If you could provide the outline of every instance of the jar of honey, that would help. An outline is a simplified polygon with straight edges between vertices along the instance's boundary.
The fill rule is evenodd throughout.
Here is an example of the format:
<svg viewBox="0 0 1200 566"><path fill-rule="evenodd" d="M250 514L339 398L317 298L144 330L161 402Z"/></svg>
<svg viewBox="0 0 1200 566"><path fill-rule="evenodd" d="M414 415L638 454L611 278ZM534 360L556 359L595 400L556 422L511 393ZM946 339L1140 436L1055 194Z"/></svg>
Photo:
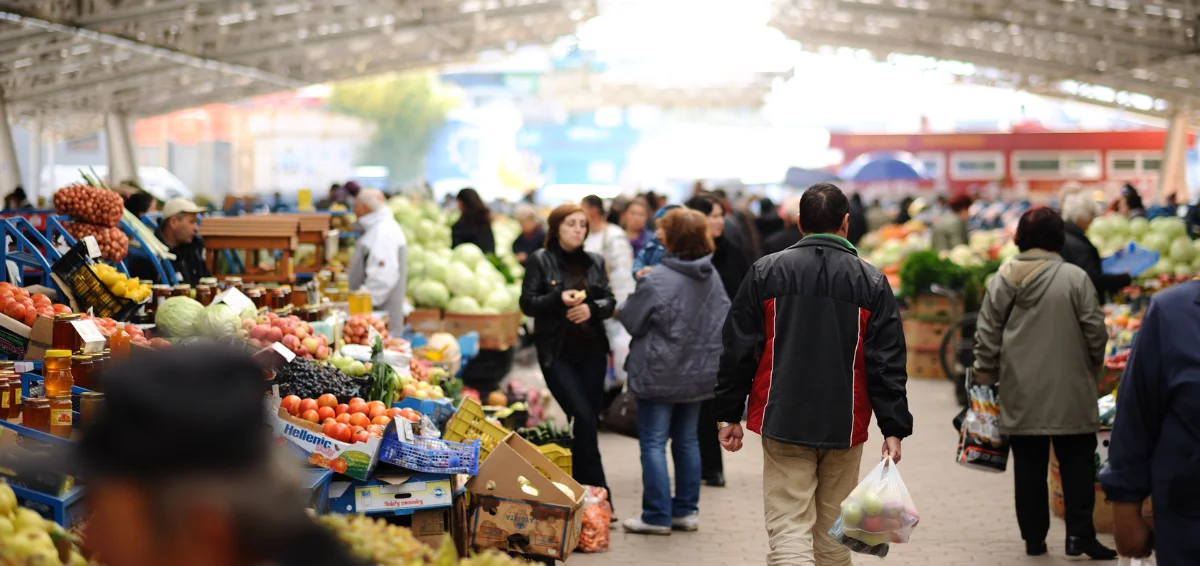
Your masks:
<svg viewBox="0 0 1200 566"><path fill-rule="evenodd" d="M73 421L73 411L71 394L52 396L49 401L49 433L62 438L70 438Z"/></svg>
<svg viewBox="0 0 1200 566"><path fill-rule="evenodd" d="M196 288L196 300L207 307L212 302L214 295L214 291L213 287L205 285L198 285Z"/></svg>
<svg viewBox="0 0 1200 566"><path fill-rule="evenodd" d="M82 426L87 426L93 423L98 416L104 401L104 394L96 392L87 392L80 395L80 418Z"/></svg>
<svg viewBox="0 0 1200 566"><path fill-rule="evenodd" d="M54 321L52 327L52 339L51 347L54 349L66 350L72 352L79 350L81 346L80 338L72 322L80 320L81 315L77 314L59 314L54 316Z"/></svg>
<svg viewBox="0 0 1200 566"><path fill-rule="evenodd" d="M191 296L191 289L190 285L182 284L181 285L177 285L172 288L171 295L172 297L177 296Z"/></svg>
<svg viewBox="0 0 1200 566"><path fill-rule="evenodd" d="M22 423L26 427L46 433L50 433L50 400L45 398L32 398L25 400Z"/></svg>
<svg viewBox="0 0 1200 566"><path fill-rule="evenodd" d="M224 286L226 289L231 288L235 288L242 292L245 291L243 282L241 277L226 277L224 281Z"/></svg>
<svg viewBox="0 0 1200 566"><path fill-rule="evenodd" d="M168 285L160 285L152 285L152 296L153 298L151 302L155 305L155 308L172 295L172 287Z"/></svg>
<svg viewBox="0 0 1200 566"><path fill-rule="evenodd" d="M305 307L308 303L308 291L303 287L297 287L292 290L290 294L290 304L297 308Z"/></svg>
<svg viewBox="0 0 1200 566"><path fill-rule="evenodd" d="M19 399L14 399L13 394L11 380L11 376L4 372L0 372L0 418L8 419L12 409L12 405L16 404ZM19 398L20 393L20 389L16 393Z"/></svg>
<svg viewBox="0 0 1200 566"><path fill-rule="evenodd" d="M91 391L94 387L92 376L95 366L92 355L72 355L71 360L72 365L71 369L74 385Z"/></svg>
<svg viewBox="0 0 1200 566"><path fill-rule="evenodd" d="M22 409L22 382L19 374L11 373L7 377L8 380L7 385L10 396L9 403L9 411L7 415L7 419L14 419L20 416Z"/></svg>
<svg viewBox="0 0 1200 566"><path fill-rule="evenodd" d="M44 383L47 397L51 398L57 395L69 395L74 384L72 372L72 353L67 350L52 349L46 351L43 365L44 371Z"/></svg>
<svg viewBox="0 0 1200 566"><path fill-rule="evenodd" d="M270 309L282 309L289 304L289 300L286 294L282 288L276 288L271 290Z"/></svg>
<svg viewBox="0 0 1200 566"><path fill-rule="evenodd" d="M198 285L206 285L212 287L216 291L223 290L220 286L216 277L203 277L198 280Z"/></svg>
<svg viewBox="0 0 1200 566"><path fill-rule="evenodd" d="M351 316L358 315L369 315L373 311L372 298L369 292L365 290L357 290L350 293L348 300L349 304L349 311Z"/></svg>

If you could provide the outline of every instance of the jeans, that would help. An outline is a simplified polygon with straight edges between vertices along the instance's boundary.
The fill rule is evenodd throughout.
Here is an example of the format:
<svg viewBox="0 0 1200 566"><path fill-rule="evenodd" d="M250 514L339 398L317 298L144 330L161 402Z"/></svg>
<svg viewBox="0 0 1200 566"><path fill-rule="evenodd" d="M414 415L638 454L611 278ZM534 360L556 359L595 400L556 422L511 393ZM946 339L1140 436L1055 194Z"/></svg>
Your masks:
<svg viewBox="0 0 1200 566"><path fill-rule="evenodd" d="M697 425L701 403L674 404L638 399L638 428L643 484L642 521L650 525L670 527L672 518L686 517L698 511L701 478L699 445L697 438ZM665 450L669 438L671 442L672 457L675 467L675 497L671 496L671 488Z"/></svg>
<svg viewBox="0 0 1200 566"><path fill-rule="evenodd" d="M598 433L599 417L602 407L608 355L604 350L579 354L563 352L551 366L542 368L549 389L569 420L573 420L573 478L581 484L608 489L598 444Z"/></svg>
<svg viewBox="0 0 1200 566"><path fill-rule="evenodd" d="M1034 436L1014 435L1009 437L1014 461L1015 500L1018 523L1023 540L1032 543L1044 542L1050 526L1049 496L1047 478L1051 442L1058 460L1064 499L1066 531L1067 536L1090 540L1096 537L1093 516L1095 500L1095 458L1097 439L1094 433L1075 435L1053 436Z"/></svg>

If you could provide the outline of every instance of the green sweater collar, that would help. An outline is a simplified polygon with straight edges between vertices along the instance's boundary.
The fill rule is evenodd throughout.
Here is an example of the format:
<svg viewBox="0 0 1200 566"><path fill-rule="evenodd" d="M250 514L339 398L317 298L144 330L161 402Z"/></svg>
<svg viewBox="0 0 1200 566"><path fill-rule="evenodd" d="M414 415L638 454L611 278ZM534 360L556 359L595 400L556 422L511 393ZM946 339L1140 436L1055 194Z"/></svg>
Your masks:
<svg viewBox="0 0 1200 566"><path fill-rule="evenodd" d="M846 239L835 234L821 233L814 234L805 235L804 239L814 238L831 240L840 244L856 254L857 254L857 250L855 246Z"/></svg>

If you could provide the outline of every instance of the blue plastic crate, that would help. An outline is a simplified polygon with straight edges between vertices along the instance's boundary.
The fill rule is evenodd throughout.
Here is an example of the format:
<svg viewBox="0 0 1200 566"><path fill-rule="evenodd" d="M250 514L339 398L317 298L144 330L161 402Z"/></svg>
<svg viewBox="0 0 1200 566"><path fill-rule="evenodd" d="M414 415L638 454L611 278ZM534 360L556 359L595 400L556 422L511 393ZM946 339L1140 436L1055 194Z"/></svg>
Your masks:
<svg viewBox="0 0 1200 566"><path fill-rule="evenodd" d="M1131 242L1127 247L1118 250L1112 255L1101 260L1102 271L1107 274L1128 274L1134 277L1138 276L1158 262L1160 257L1159 253L1141 247Z"/></svg>
<svg viewBox="0 0 1200 566"><path fill-rule="evenodd" d="M452 403L449 399L430 400L424 400L413 398L405 398L391 405L395 408L411 408L420 413L429 417L432 422L440 428L453 416L455 409Z"/></svg>
<svg viewBox="0 0 1200 566"><path fill-rule="evenodd" d="M390 426L380 449L380 461L418 472L442 474L465 474L474 475L478 472L480 444L477 439L465 444L438 439L418 436L413 438L412 442L402 442Z"/></svg>

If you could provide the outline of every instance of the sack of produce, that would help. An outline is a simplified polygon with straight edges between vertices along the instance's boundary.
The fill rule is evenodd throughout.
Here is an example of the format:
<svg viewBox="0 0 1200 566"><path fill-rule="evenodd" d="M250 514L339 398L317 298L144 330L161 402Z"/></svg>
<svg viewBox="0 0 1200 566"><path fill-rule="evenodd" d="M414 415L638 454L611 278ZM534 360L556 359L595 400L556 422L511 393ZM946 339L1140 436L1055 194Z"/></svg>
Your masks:
<svg viewBox="0 0 1200 566"><path fill-rule="evenodd" d="M101 252L101 256L104 260L116 263L122 261L128 252L129 242L128 236L124 233L120 227L111 227L78 221L67 223L64 227L77 241L89 236L94 236Z"/></svg>
<svg viewBox="0 0 1200 566"><path fill-rule="evenodd" d="M894 462L889 458L883 460L870 472L841 504L841 514L828 533L851 551L883 557L887 555L889 543L906 543L919 521L919 515Z"/></svg>
<svg viewBox="0 0 1200 566"><path fill-rule="evenodd" d="M600 487L584 486L585 491L578 550L582 552L591 553L605 552L609 549L612 512L608 499L607 489Z"/></svg>
<svg viewBox="0 0 1200 566"><path fill-rule="evenodd" d="M996 387L976 384L968 387L969 406L962 422L957 450L956 461L960 464L985 471L1001 473L1005 471L1009 452L1009 442L1007 437L1001 433L999 424L1000 412Z"/></svg>
<svg viewBox="0 0 1200 566"><path fill-rule="evenodd" d="M55 192L53 196L55 210L60 214L66 214L77 220L85 223L109 228L117 226L124 214L124 203L121 197L116 192L93 186L77 184L62 188Z"/></svg>

